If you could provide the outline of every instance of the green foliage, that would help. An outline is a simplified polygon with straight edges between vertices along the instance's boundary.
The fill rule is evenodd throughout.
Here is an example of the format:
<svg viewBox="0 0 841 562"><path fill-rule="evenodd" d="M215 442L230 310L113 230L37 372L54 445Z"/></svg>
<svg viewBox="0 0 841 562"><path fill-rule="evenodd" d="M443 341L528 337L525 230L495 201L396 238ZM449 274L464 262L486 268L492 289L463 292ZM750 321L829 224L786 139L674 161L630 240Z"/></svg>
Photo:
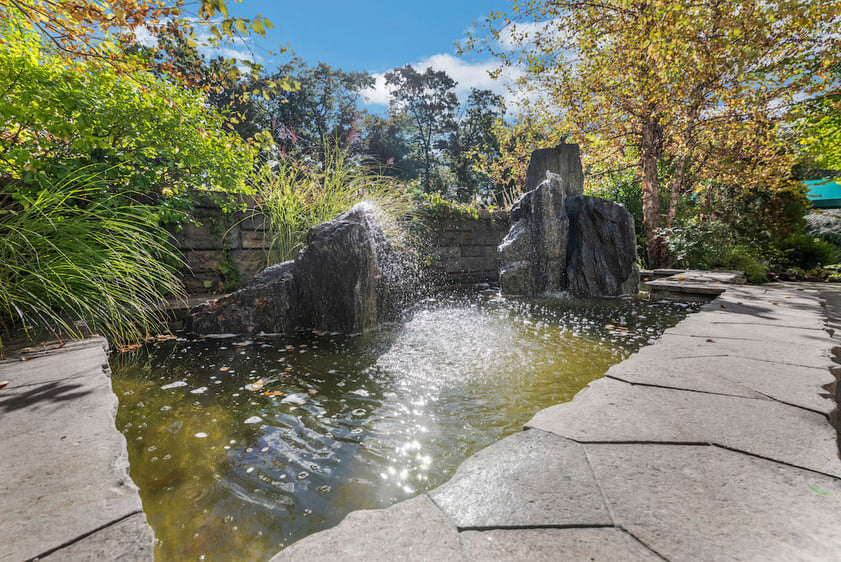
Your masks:
<svg viewBox="0 0 841 562"><path fill-rule="evenodd" d="M457 130L449 136L445 148L448 165L454 176L455 184L450 190L458 201L469 202L477 197L486 200L497 200L501 192L488 175L480 168L479 163L496 159L500 156L499 140L494 132L494 124L503 118L505 110L502 96L497 95L488 90L480 90L473 88L470 93L462 117L459 121Z"/></svg>
<svg viewBox="0 0 841 562"><path fill-rule="evenodd" d="M438 192L429 194L418 189L410 191L415 204L420 209L438 216L459 215L470 217L478 219L480 215L480 210L494 211L496 208L492 206L487 207L474 204L460 203L446 199Z"/></svg>
<svg viewBox="0 0 841 562"><path fill-rule="evenodd" d="M168 234L160 228L156 209L142 205L125 205L113 197L105 198L101 195L105 178L83 171L55 185L39 175L40 182L34 195L17 193L14 202L0 207L0 332L20 325L31 338L43 332L63 332L72 337L82 337L84 328L99 332L117 344L136 342L148 334L167 329L164 323L156 314L166 306L166 296L182 296L183 290L175 271L166 260L179 261L168 241Z"/></svg>
<svg viewBox="0 0 841 562"><path fill-rule="evenodd" d="M206 108L203 97L138 70L128 76L110 67L59 58L43 48L37 35L20 25L9 24L0 40L0 144L0 175L6 183L15 182L35 187L45 178L65 177L77 170L97 166L105 181L100 184L106 197L124 191L146 195L146 202L159 201L162 213L176 214L189 203L183 195L187 188L203 186L226 190L242 190L251 165L252 151L239 137L222 132L222 116Z"/></svg>
<svg viewBox="0 0 841 562"><path fill-rule="evenodd" d="M760 249L744 240L735 240L728 226L718 221L700 222L694 219L681 227L672 229L668 238L670 251L680 266L695 269L718 269L744 271L750 283L761 283L767 281L767 273L770 269L768 257Z"/></svg>
<svg viewBox="0 0 841 562"><path fill-rule="evenodd" d="M381 175L352 158L346 150L333 146L325 149L326 158L324 162L297 160L290 157L283 158L273 166L265 165L256 181L258 194L262 201L260 210L269 218L271 241L269 262L279 262L293 258L304 244L307 231L317 224L332 219L362 201L371 201L382 215L378 218L391 238L400 238L400 229L395 219L409 214L410 204L405 192L393 178Z"/></svg>
<svg viewBox="0 0 841 562"><path fill-rule="evenodd" d="M374 78L365 72L346 72L321 62L312 67L298 57L279 67L273 77L286 77L298 84L296 88L271 97L266 104L266 110L271 119L270 126L276 143L284 153L326 158L325 147L338 146L344 150L359 139L359 112L357 108L361 95L361 91L374 85Z"/></svg>
<svg viewBox="0 0 841 562"><path fill-rule="evenodd" d="M818 267L837 263L841 258L841 250L836 246L828 242L803 233L798 233L790 236L780 242L779 247L782 253L782 261L784 265L808 270Z"/></svg>

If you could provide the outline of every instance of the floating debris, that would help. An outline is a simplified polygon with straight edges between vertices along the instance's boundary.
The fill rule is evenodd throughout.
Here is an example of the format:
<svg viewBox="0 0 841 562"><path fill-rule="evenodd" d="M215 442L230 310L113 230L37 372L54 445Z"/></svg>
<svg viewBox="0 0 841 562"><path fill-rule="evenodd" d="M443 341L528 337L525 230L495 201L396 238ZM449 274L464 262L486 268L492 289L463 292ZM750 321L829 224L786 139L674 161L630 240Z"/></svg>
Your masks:
<svg viewBox="0 0 841 562"><path fill-rule="evenodd" d="M184 381L175 381L175 382L164 385L160 388L165 390L175 388L186 386L187 386L188 383Z"/></svg>
<svg viewBox="0 0 841 562"><path fill-rule="evenodd" d="M266 385L278 379L274 378L260 379L252 383L247 384L244 388L250 391L258 391L262 389Z"/></svg>

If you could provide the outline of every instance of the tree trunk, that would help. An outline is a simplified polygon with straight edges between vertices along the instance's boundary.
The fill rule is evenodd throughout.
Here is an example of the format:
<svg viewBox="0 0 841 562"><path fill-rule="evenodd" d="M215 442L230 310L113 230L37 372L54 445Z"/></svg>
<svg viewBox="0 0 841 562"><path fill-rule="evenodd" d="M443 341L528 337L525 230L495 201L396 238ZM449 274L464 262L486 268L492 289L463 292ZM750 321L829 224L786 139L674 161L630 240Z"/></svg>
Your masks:
<svg viewBox="0 0 841 562"><path fill-rule="evenodd" d="M642 156L641 160L643 180L643 215L646 239L648 259L648 267L653 268L661 268L666 266L668 262L668 253L666 245L659 231L662 223L661 217L659 183L657 169L658 157L660 151L657 124L652 120L647 123L642 133Z"/></svg>
<svg viewBox="0 0 841 562"><path fill-rule="evenodd" d="M677 158L675 164L675 169L670 188L670 199L666 223L666 228L672 228L675 220L685 177L686 157L685 153L681 153Z"/></svg>

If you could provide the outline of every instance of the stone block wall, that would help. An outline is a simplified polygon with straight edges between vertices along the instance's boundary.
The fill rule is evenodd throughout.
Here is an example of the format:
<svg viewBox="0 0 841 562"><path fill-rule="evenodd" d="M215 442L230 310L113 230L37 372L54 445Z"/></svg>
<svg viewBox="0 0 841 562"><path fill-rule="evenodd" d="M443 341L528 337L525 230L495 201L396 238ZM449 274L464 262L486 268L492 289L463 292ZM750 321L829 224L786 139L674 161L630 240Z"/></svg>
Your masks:
<svg viewBox="0 0 841 562"><path fill-rule="evenodd" d="M209 201L195 208L194 214L200 225L186 224L180 232L174 233L175 241L188 267L181 274L189 293L218 293L231 291L242 286L267 264L268 242L266 236L266 219L252 209L227 215ZM422 238L421 258L428 281L444 286L455 286L479 283L499 284L497 247L507 233L509 226L508 212L481 212L477 218L468 215L431 213L423 215L426 226Z"/></svg>
<svg viewBox="0 0 841 562"><path fill-rule="evenodd" d="M208 202L195 208L194 214L199 224L186 224L181 231L174 233L176 244L183 256L187 267L182 272L182 278L189 293L225 292L242 286L257 272L267 265L268 242L266 236L266 219L251 208L243 212L223 213L218 207Z"/></svg>
<svg viewBox="0 0 841 562"><path fill-rule="evenodd" d="M428 225L428 232L423 249L426 272L432 281L447 285L464 285L482 283L498 285L499 271L497 248L508 231L510 224L508 213L503 211L493 213L481 212L477 218L468 215L454 214L444 215L428 213L425 218Z"/></svg>

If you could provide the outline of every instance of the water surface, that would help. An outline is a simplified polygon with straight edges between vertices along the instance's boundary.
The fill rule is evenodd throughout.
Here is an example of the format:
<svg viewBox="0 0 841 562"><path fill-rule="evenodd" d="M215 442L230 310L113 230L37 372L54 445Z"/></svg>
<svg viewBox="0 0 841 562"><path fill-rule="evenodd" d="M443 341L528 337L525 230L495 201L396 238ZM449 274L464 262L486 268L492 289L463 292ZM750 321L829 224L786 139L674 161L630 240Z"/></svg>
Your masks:
<svg viewBox="0 0 841 562"><path fill-rule="evenodd" d="M444 483L466 457L516 431L539 409L571 399L578 390L684 317L688 306L631 299L586 302L505 300L487 293L470 299L450 298L426 301L407 313L404 321L358 337L306 332L289 337L211 339L157 343L130 354L112 356L113 386L120 400L117 424L127 438L132 478L139 485L147 517L157 535L157 560L262 560L300 537L334 525L354 509L382 507Z"/></svg>

